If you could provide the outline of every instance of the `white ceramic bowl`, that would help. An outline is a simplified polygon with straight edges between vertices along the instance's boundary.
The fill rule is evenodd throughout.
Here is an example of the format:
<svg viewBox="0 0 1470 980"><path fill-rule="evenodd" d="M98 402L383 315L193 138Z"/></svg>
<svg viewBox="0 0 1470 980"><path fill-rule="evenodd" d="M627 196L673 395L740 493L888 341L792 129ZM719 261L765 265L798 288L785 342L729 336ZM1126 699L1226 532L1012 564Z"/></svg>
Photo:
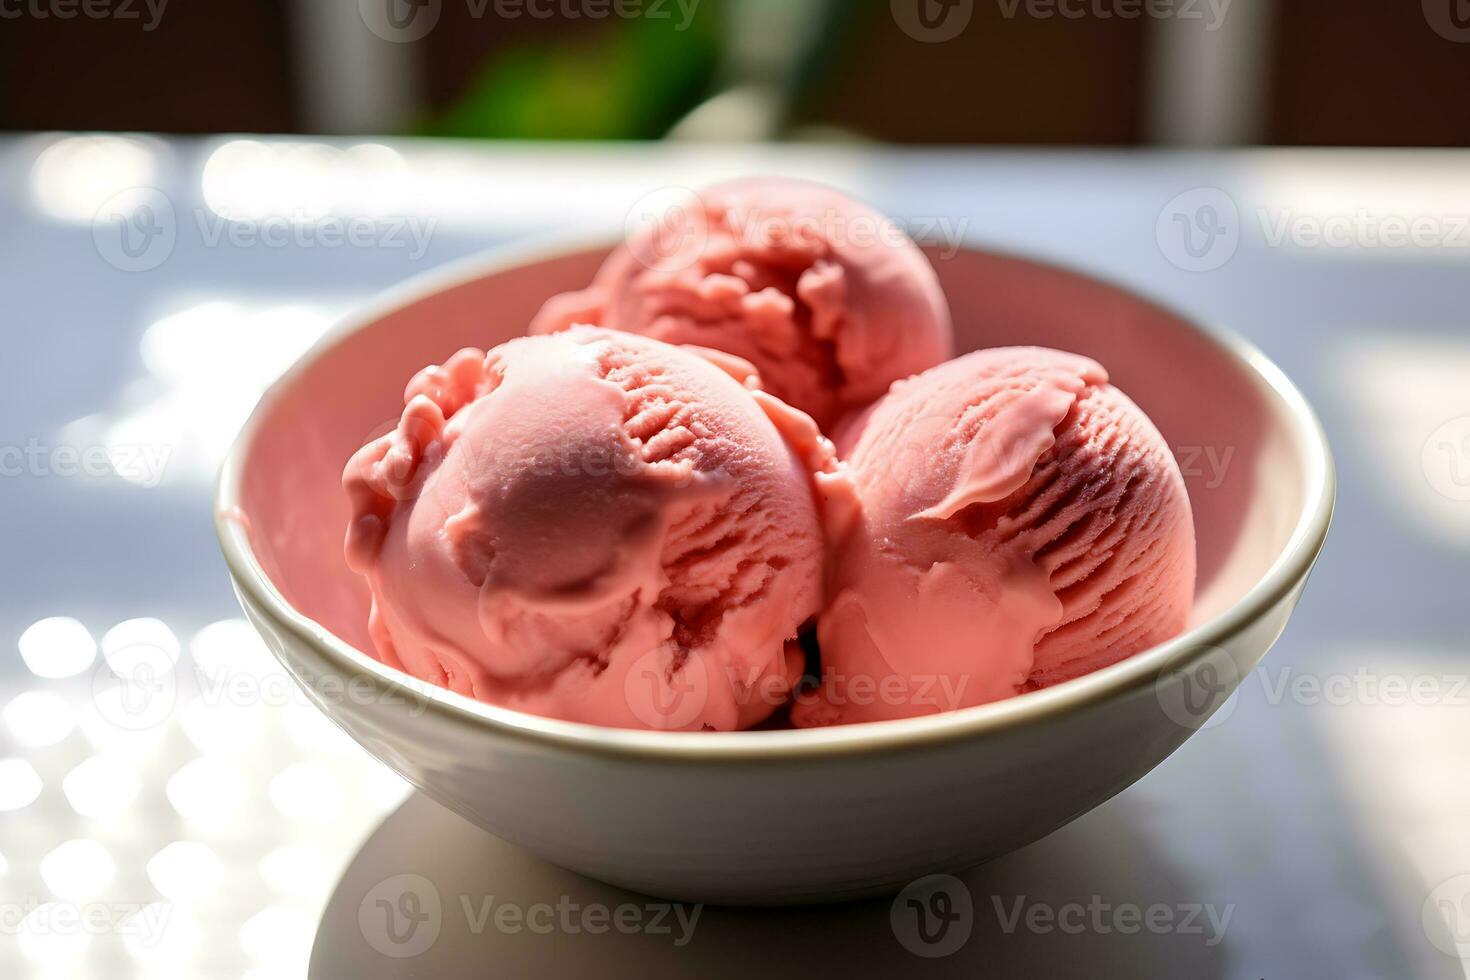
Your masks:
<svg viewBox="0 0 1470 980"><path fill-rule="evenodd" d="M1238 339L1211 333L1124 291L1052 267L976 250L934 260L954 312L960 350L1016 343L1054 346L1094 356L1152 417L1180 457L1194 506L1200 556L1196 622L1185 635L1088 676L1006 701L925 718L807 731L664 733L617 730L545 719L480 703L415 681L368 656L366 589L344 566L341 547L348 511L338 478L348 455L398 416L404 382L413 371L466 345L490 347L520 333L546 296L587 283L607 248L491 254L407 285L336 329L265 394L224 465L218 489L217 530L243 608L280 660L318 706L364 747L431 797L475 823L558 864L615 884L668 899L743 904L788 903L858 897L895 889L919 876L971 866L1040 838L1124 789L1178 748L1262 658L1286 623L1326 535L1335 490L1325 435L1300 393L1263 355Z"/></svg>

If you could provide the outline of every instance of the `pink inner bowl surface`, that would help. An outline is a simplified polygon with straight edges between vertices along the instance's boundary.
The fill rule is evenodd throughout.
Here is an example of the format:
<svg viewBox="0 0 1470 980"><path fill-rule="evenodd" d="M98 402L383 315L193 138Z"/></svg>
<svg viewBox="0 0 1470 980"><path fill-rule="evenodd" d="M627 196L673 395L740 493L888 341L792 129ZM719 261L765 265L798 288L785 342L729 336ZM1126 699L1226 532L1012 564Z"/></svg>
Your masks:
<svg viewBox="0 0 1470 980"><path fill-rule="evenodd" d="M1301 515L1309 478L1299 442L1276 401L1282 397L1221 344L1174 315L1122 290L1063 270L993 253L963 250L946 259L930 254L953 311L957 353L1000 345L1042 345L1088 355L1104 365L1117 385L1148 413L1175 451L1188 485L1197 532L1198 568L1195 622L1202 622L1229 608L1260 580L1286 547ZM607 251L596 247L509 266L488 258L427 291L416 283L335 334L268 393L241 448L239 505L256 559L277 590L295 609L359 650L372 650L367 633L368 593L363 581L345 566L342 544L349 511L339 478L347 458L366 441L388 430L401 413L403 387L413 372L466 346L488 348L521 334L546 297L587 284Z"/></svg>

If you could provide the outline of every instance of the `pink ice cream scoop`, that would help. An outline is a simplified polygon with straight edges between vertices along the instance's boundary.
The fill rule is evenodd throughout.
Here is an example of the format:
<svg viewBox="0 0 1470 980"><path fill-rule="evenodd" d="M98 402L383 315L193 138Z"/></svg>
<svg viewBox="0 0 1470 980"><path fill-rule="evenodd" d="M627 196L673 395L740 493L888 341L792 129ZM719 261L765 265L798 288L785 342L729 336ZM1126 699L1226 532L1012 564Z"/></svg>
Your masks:
<svg viewBox="0 0 1470 980"><path fill-rule="evenodd" d="M830 597L818 621L823 677L817 690L799 693L792 720L801 727L913 716L985 703L1067 680L1121 660L1184 630L1194 597L1195 545L1190 504L1177 463L1163 438L1143 412L1109 381L1103 367L1086 358L1040 347L980 350L902 382L842 434L842 471L823 477L832 547Z"/></svg>
<svg viewBox="0 0 1470 980"><path fill-rule="evenodd" d="M345 541L348 564L367 578L373 595L371 631L380 659L417 677L488 702L555 718L630 728L735 730L752 726L785 702L803 666L795 635L820 602L823 546L809 474L831 453L810 419L754 388L749 365L631 335L582 326L556 335L516 339L486 353L470 348L412 378L397 428L355 453L343 476L355 512Z"/></svg>
<svg viewBox="0 0 1470 980"><path fill-rule="evenodd" d="M879 397L892 382L942 362L953 353L949 310L932 266L911 239L891 220L825 186L790 179L748 179L712 186L641 225L606 260L589 289L552 298L533 322L531 333L554 332L575 323L594 323L671 342L704 346L737 355L755 365L767 390L828 426L842 413Z"/></svg>

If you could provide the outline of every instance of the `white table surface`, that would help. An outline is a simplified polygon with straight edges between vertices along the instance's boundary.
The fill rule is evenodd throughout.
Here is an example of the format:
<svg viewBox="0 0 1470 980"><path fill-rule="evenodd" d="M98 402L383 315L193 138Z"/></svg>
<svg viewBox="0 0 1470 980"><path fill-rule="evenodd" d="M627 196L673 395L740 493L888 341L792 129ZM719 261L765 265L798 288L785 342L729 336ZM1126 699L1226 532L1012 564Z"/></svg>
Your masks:
<svg viewBox="0 0 1470 980"><path fill-rule="evenodd" d="M551 149L406 142L369 145L44 136L0 140L0 313L8 348L0 366L0 664L0 977L300 976L384 976L806 974L833 963L860 973L1215 976L1230 977L1462 977L1470 942L1470 617L1470 288L1470 152L1289 151L1196 155L636 146ZM462 255L537 233L615 228L645 192L751 172L787 172L830 181L874 202L923 237L966 240L1060 261L1127 285L1249 337L1290 374L1319 410L1336 450L1341 488L1334 531L1291 627L1227 712L1136 786L1053 837L963 878L974 899L974 933L959 954L929 961L908 955L888 927L887 903L781 913L706 910L692 939L474 929L482 902L644 902L545 866L416 797L287 690L241 621L209 525L211 470L260 388L338 313L380 289ZM382 956L358 927L359 904L375 883L402 872L427 877L443 897L440 938L418 958ZM122 731L98 696L110 659L177 658L166 709L141 731ZM124 249L109 216L142 200L165 232ZM1080 917L1081 929L1005 927L1017 901ZM1161 905L1173 927L1128 931L1126 909ZM1175 213L1197 234L1192 256Z"/></svg>

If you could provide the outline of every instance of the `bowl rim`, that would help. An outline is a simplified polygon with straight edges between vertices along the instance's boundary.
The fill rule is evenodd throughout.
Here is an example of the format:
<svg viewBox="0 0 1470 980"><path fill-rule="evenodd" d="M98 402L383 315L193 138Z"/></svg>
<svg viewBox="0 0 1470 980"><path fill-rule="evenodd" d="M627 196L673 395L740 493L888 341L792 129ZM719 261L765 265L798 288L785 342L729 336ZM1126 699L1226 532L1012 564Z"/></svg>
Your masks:
<svg viewBox="0 0 1470 980"><path fill-rule="evenodd" d="M976 706L922 717L820 728L729 732L671 732L615 728L543 717L468 698L388 667L296 609L280 594L255 555L240 502L245 461L269 412L285 390L338 344L382 319L434 294L520 267L614 246L616 239L601 233L548 236L486 249L412 277L380 294L333 325L265 391L225 456L216 481L214 524L227 567L244 603L270 618L273 626L309 646L345 678L366 674L387 690L441 720L489 734L569 751L648 761L748 764L899 751L1009 732L1141 690L1169 670L1187 669L1256 623L1304 581L1325 542L1335 503L1336 477L1330 447L1318 417L1295 384L1255 346L1231 331L1197 322L1143 292L1041 258L964 243L963 251L1023 262L1082 279L1139 300L1194 332L1239 364L1282 402L1293 439L1306 453L1304 501L1289 538L1261 578L1233 605L1176 637L1109 666L1051 687Z"/></svg>

